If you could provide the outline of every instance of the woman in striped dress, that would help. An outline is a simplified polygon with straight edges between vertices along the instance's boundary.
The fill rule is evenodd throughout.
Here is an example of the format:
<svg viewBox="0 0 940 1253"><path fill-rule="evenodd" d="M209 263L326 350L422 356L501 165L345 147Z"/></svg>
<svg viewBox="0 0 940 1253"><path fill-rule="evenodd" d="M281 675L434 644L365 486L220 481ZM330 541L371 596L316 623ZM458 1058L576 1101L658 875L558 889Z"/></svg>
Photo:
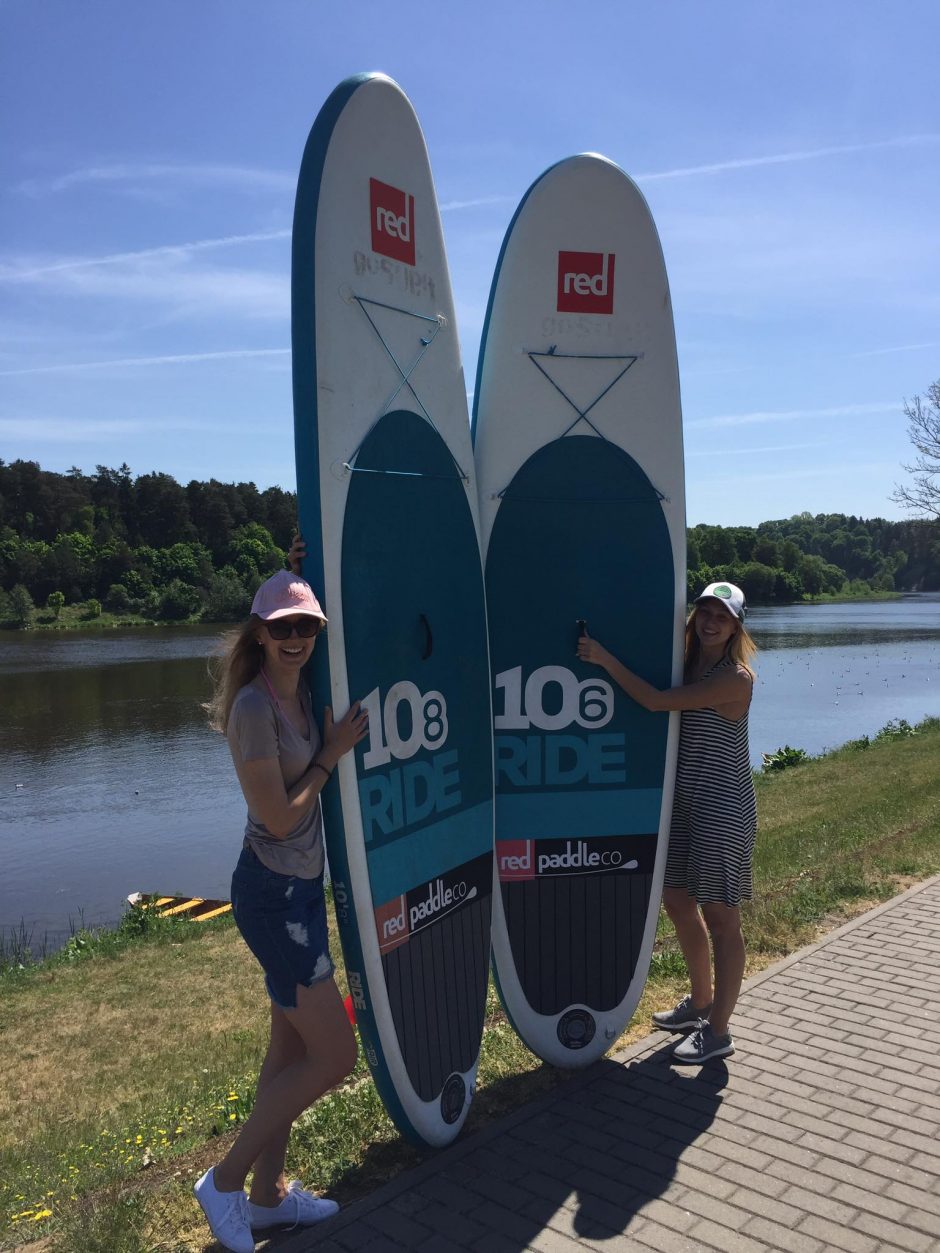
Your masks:
<svg viewBox="0 0 940 1253"><path fill-rule="evenodd" d="M740 901L752 898L752 855L756 830L756 806L749 759L747 726L754 676L750 664L757 650L743 623L746 610L743 592L731 583L711 583L697 599L686 625L684 685L661 691L626 668L597 641L584 634L578 644L578 657L603 667L629 696L650 711L681 711L681 726L669 851L664 881L663 904L673 924L690 974L691 991L673 1010L652 1015L657 1028L686 1034L673 1051L675 1061L694 1065L735 1052L728 1024L739 993L746 961L740 918Z"/></svg>

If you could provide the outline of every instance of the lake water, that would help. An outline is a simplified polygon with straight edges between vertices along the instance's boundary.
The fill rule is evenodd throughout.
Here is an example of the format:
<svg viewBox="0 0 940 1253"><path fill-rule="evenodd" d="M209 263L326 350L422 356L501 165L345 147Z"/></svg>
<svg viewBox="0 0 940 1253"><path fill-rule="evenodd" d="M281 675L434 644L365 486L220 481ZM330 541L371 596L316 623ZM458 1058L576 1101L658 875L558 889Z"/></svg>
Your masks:
<svg viewBox="0 0 940 1253"><path fill-rule="evenodd" d="M202 627L113 632L0 633L0 934L25 923L35 943L59 941L80 918L87 924L115 921L130 891L146 889L227 897L245 810L224 739L208 730L200 705L208 693L206 658L218 638L218 632ZM922 595L889 602L754 609L747 622L761 650L751 721L752 760L787 743L814 753L877 730L891 719L940 715L940 595Z"/></svg>

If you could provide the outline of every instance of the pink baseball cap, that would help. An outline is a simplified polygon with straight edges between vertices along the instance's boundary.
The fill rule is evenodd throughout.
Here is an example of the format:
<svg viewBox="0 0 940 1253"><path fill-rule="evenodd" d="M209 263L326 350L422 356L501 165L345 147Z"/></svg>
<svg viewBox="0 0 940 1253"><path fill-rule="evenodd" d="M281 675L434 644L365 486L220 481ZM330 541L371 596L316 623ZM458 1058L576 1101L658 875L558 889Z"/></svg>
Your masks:
<svg viewBox="0 0 940 1253"><path fill-rule="evenodd" d="M326 624L327 620L311 587L305 580L289 571L279 571L261 584L255 594L250 612L264 621L271 621L282 617L299 615L315 617Z"/></svg>

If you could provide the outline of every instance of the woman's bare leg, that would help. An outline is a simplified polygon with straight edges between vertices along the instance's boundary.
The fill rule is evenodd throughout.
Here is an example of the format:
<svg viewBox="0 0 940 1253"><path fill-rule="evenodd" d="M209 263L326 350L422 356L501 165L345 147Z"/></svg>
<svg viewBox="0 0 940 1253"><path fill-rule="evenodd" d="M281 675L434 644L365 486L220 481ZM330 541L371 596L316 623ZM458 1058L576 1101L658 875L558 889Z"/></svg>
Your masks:
<svg viewBox="0 0 940 1253"><path fill-rule="evenodd" d="M286 1196L287 1184L284 1174L284 1163L291 1125L288 1121L267 1143L254 1162L250 1199L254 1204L270 1207L276 1206ZM271 1036L269 1046L258 1077L256 1103L263 1098L263 1093L282 1071L305 1056L306 1049L302 1038L292 1025L283 1009L271 1002Z"/></svg>
<svg viewBox="0 0 940 1253"><path fill-rule="evenodd" d="M702 906L705 922L711 937L714 956L715 980L715 994L710 1020L715 1035L727 1034L729 1022L740 992L745 966L745 948L741 925L739 908L716 903L707 903Z"/></svg>
<svg viewBox="0 0 940 1253"><path fill-rule="evenodd" d="M689 972L693 1008L700 1009L707 1007L712 1001L711 959L708 932L696 901L685 889L666 887L663 893L663 905L674 926L679 944Z"/></svg>
<svg viewBox="0 0 940 1253"><path fill-rule="evenodd" d="M229 1152L215 1168L214 1183L221 1192L242 1189L252 1164L268 1149L273 1159L295 1119L321 1095L342 1081L355 1067L358 1047L335 982L329 978L310 987L297 986L297 1008L281 1011L304 1045L304 1054L280 1070L259 1092L254 1109Z"/></svg>

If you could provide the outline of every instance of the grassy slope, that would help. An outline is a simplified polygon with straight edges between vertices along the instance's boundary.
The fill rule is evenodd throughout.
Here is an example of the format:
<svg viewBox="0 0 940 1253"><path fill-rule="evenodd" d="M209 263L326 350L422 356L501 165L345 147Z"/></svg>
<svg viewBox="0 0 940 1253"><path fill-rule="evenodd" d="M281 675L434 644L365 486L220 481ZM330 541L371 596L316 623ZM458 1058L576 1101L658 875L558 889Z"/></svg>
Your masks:
<svg viewBox="0 0 940 1253"><path fill-rule="evenodd" d="M0 1042L4 1058L4 1081L0 1089L0 1247L49 1232L48 1248L132 1253L156 1247L185 1250L204 1248L205 1230L188 1190L197 1171L220 1154L220 1140L248 1112L266 1033L266 1005L259 973L230 924L167 932L112 955L55 964L0 979ZM911 738L829 756L757 781L761 821L756 872L759 897L745 918L752 970L804 944L828 927L940 869L940 723L932 722ZM307 1180L348 1200L418 1159L398 1138L361 1063L346 1087L322 1101L299 1122L291 1144L291 1168ZM471 1129L553 1085L563 1077L527 1052L508 1027L491 992L480 1072L480 1090L468 1123ZM665 923L649 983L626 1040L644 1034L650 1009L671 1003L682 984L683 967Z"/></svg>

